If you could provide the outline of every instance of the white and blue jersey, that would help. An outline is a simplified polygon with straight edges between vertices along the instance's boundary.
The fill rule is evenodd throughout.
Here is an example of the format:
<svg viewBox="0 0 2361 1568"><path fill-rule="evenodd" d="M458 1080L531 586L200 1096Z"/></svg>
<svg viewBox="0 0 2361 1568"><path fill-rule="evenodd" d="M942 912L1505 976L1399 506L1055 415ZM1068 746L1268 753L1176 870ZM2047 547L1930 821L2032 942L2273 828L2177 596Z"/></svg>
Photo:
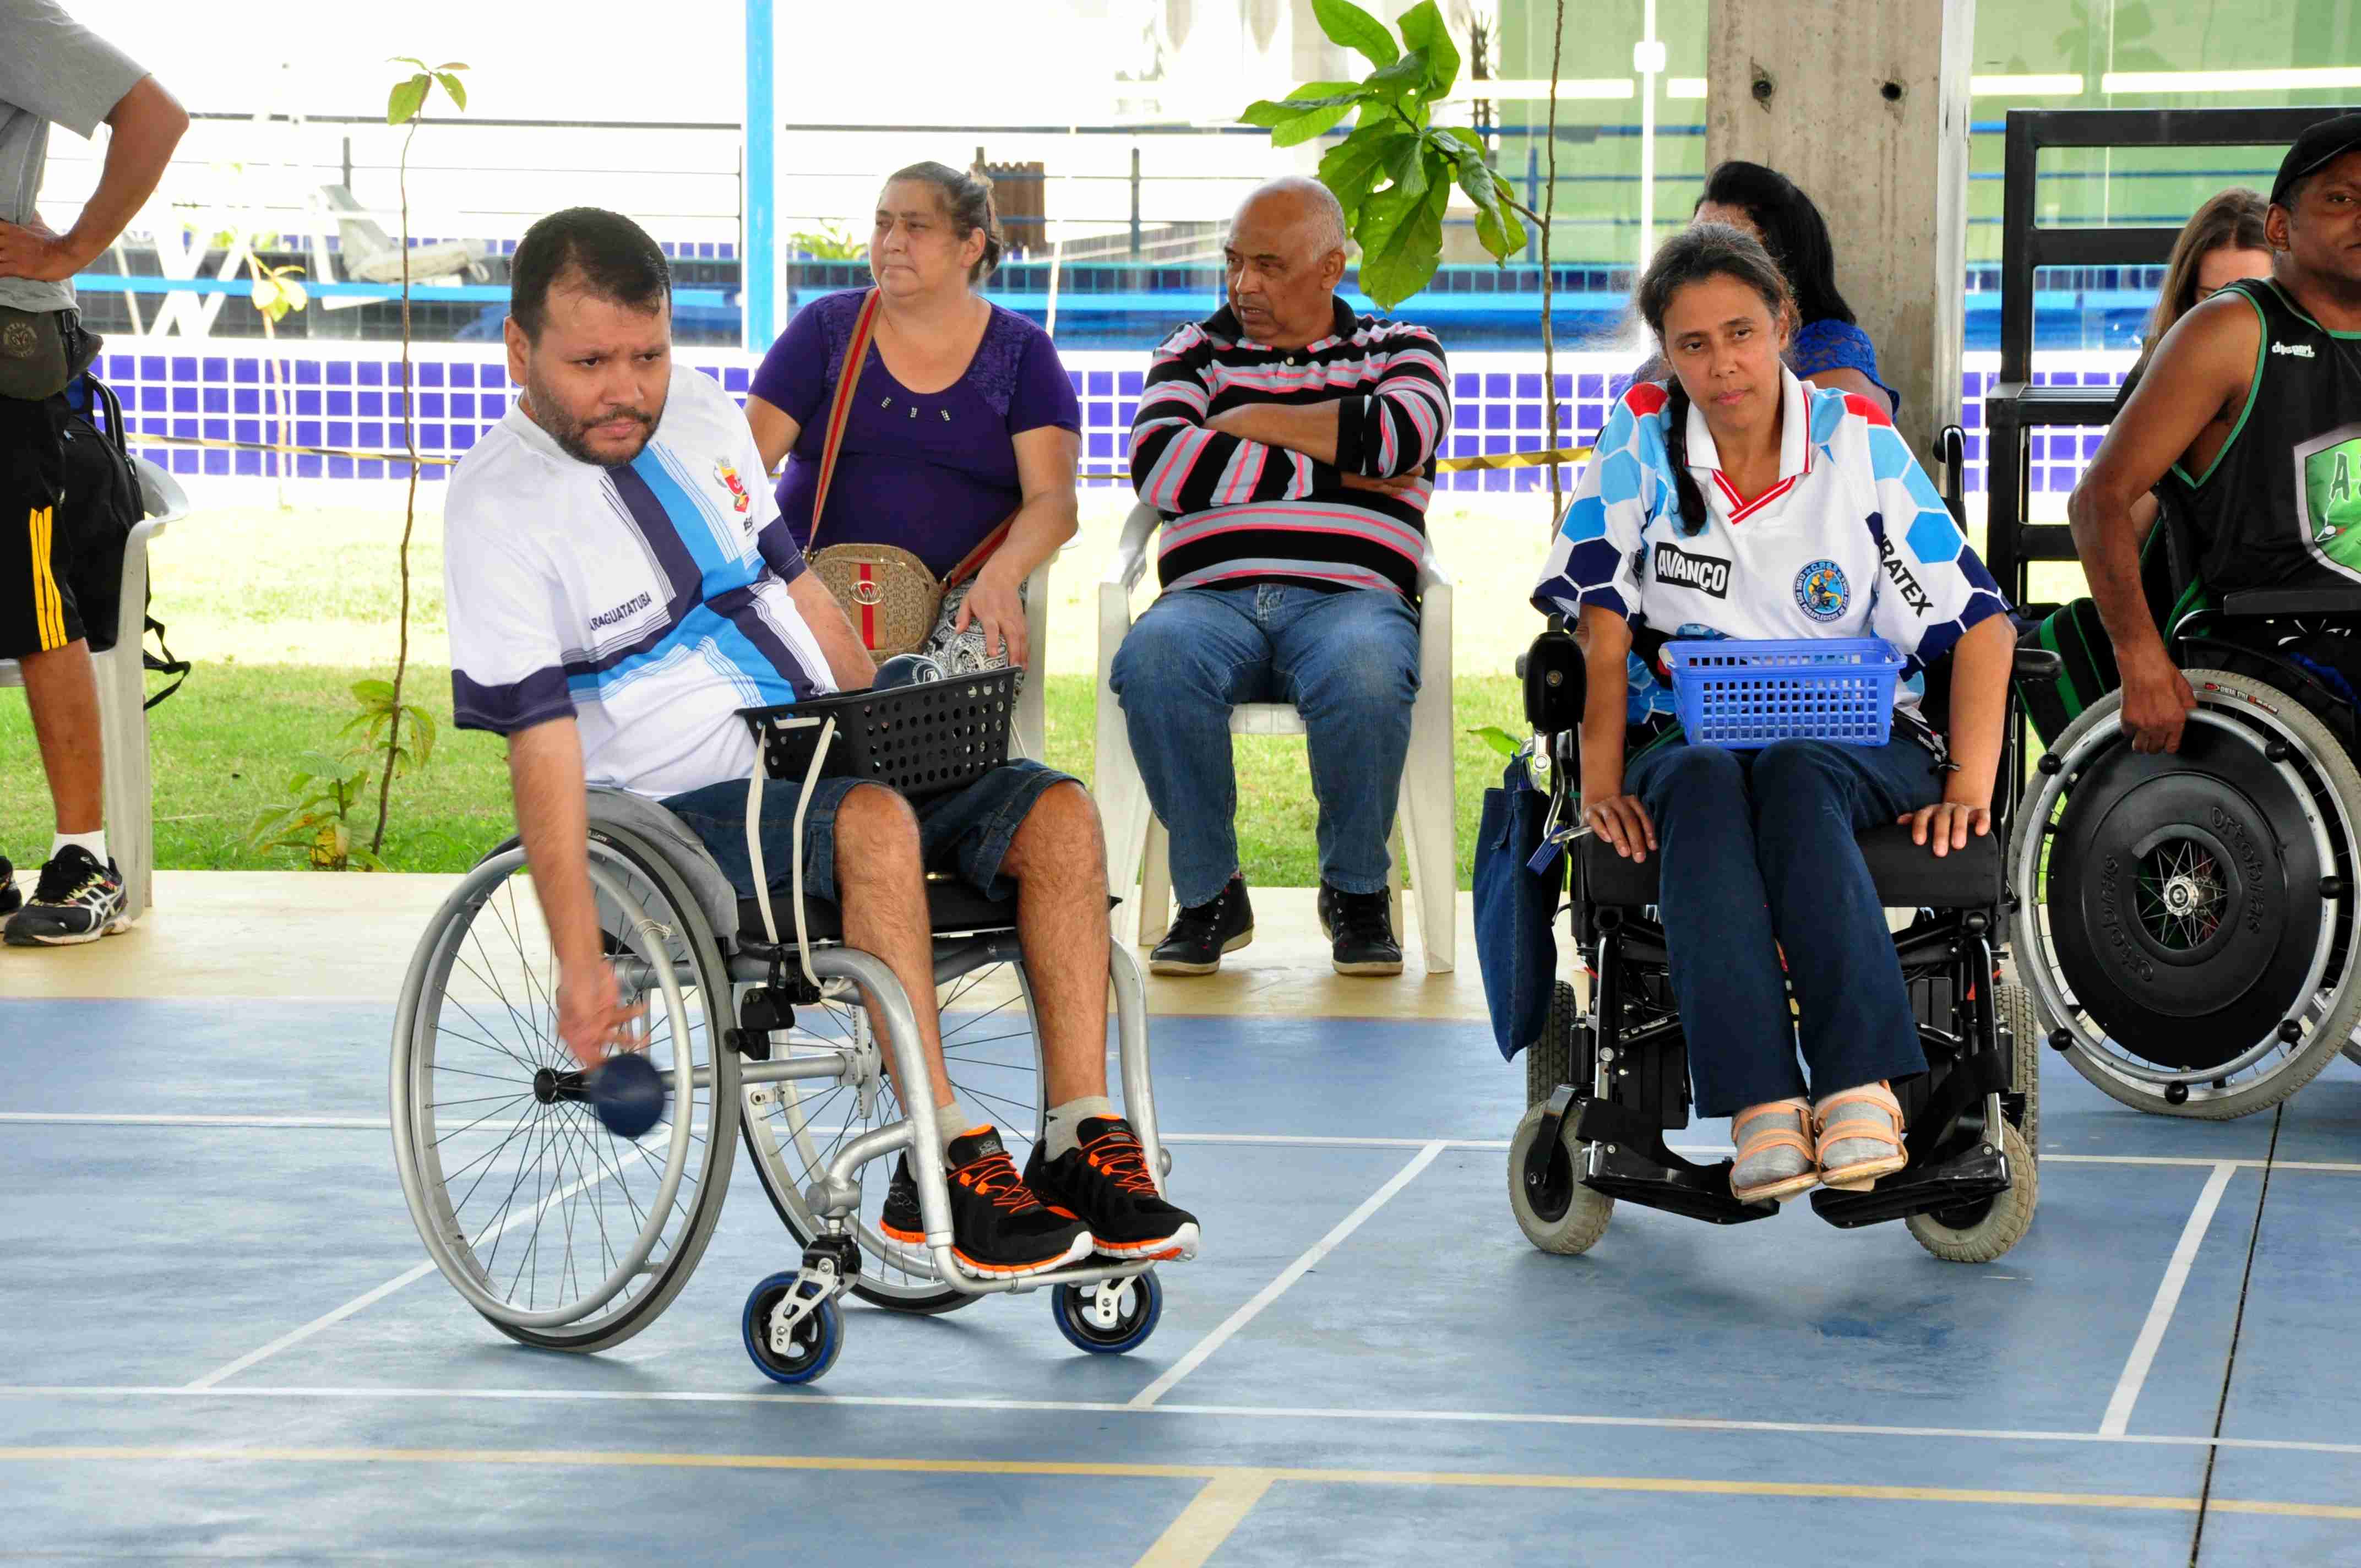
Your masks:
<svg viewBox="0 0 2361 1568"><path fill-rule="evenodd" d="M1723 474L1704 415L1692 405L1687 414L1687 464L1707 501L1707 521L1695 535L1684 532L1664 438L1666 388L1635 384L1615 406L1565 516L1532 602L1541 609L1575 618L1583 604L1596 604L1667 637L1756 640L1883 637L1905 655L1911 674L1946 656L1968 629L2007 606L1888 415L1874 400L1832 389L1810 389L1783 369L1784 413L1778 482L1752 499L1742 499ZM1636 724L1674 711L1673 696L1662 674L1633 655L1629 717ZM1915 709L1916 693L1897 682L1897 706Z"/></svg>
<svg viewBox="0 0 2361 1568"><path fill-rule="evenodd" d="M659 798L750 773L756 751L737 708L781 704L835 689L824 654L785 587L807 568L780 515L749 427L737 405L708 376L675 364L659 428L632 462L611 468L575 460L520 409L512 409L468 454L450 478L445 507L445 585L456 725L508 735L562 716L578 720L588 781Z"/></svg>

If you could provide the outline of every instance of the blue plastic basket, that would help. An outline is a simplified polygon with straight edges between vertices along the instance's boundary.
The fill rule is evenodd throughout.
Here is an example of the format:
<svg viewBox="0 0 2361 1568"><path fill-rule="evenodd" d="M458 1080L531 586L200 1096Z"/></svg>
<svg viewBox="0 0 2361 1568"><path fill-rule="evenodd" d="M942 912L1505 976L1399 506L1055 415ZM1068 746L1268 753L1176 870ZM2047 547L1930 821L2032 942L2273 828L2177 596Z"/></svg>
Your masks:
<svg viewBox="0 0 2361 1568"><path fill-rule="evenodd" d="M1677 718L1689 742L1738 750L1757 749L1785 739L1823 739L1872 747L1888 743L1895 688L1905 661L1891 643L1872 639L1667 641L1663 662L1672 675Z"/></svg>

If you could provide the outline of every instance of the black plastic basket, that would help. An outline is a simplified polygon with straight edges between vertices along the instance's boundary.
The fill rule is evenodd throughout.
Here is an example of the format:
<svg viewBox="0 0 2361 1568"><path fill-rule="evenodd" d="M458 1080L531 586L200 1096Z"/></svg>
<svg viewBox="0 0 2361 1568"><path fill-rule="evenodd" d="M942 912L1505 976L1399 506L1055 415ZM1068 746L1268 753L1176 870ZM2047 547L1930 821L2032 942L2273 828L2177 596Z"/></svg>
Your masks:
<svg viewBox="0 0 2361 1568"><path fill-rule="evenodd" d="M849 776L890 786L914 800L961 789L1006 761L1019 672L1010 668L939 681L817 696L791 705L740 710L753 730L769 779L800 784L806 775L823 725L817 722L789 725L789 721L836 719L837 726L821 776Z"/></svg>

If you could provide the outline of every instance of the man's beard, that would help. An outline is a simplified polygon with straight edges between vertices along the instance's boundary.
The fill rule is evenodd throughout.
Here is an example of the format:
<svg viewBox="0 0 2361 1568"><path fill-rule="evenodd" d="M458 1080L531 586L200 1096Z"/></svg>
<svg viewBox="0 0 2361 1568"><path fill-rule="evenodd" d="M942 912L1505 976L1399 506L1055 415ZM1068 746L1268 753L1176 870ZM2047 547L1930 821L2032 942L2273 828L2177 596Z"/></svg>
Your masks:
<svg viewBox="0 0 2361 1568"><path fill-rule="evenodd" d="M608 467L625 466L642 452L660 420L662 409L653 412L634 409L607 410L592 422L573 420L555 395L537 379L529 376L527 380L528 413L568 455L584 464ZM641 440L627 453L614 457L592 451L584 434L592 423L603 423L627 417L639 421L642 427Z"/></svg>

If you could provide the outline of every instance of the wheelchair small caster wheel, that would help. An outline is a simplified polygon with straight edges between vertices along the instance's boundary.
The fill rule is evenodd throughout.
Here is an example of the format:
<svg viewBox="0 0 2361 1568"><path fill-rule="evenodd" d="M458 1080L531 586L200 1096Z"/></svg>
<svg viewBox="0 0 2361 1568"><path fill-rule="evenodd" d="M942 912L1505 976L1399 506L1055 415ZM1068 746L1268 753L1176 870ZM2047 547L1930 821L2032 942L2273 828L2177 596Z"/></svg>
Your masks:
<svg viewBox="0 0 2361 1568"><path fill-rule="evenodd" d="M1149 1338L1160 1317L1164 1291L1153 1270L1127 1279L1084 1285L1056 1286L1051 1301L1053 1315L1060 1332L1075 1347L1093 1354L1117 1354L1133 1351Z"/></svg>
<svg viewBox="0 0 2361 1568"><path fill-rule="evenodd" d="M792 1271L769 1276L757 1285L748 1298L742 1318L743 1343L751 1359L766 1376L782 1384L799 1385L818 1381L833 1365L842 1346L841 1312L833 1298L822 1301L793 1327L791 1349L783 1351L774 1346L771 1320L775 1310L797 1286L799 1275Z"/></svg>

